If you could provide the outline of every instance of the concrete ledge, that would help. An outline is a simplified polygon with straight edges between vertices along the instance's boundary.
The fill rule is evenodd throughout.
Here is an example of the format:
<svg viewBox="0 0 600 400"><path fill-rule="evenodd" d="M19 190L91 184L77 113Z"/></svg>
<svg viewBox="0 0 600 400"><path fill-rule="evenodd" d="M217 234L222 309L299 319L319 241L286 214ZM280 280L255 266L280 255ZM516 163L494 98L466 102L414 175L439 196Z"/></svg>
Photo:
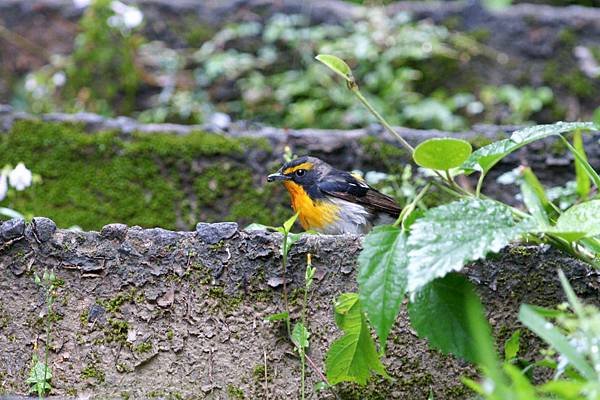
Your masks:
<svg viewBox="0 0 600 400"><path fill-rule="evenodd" d="M50 360L53 370L54 395L84 398L235 398L296 398L299 384L299 363L279 326L263 322L266 316L283 310L280 254L281 234L262 231L245 232L232 223L200 224L196 232L177 232L113 224L106 226L99 232L76 232L57 229L49 219L37 218L31 223L9 221L0 225L0 295L0 372L3 394L24 394L34 346L44 347L44 295L34 282L32 272L50 268L63 283L57 293ZM515 330L516 310L521 302L552 306L564 300L555 271L560 267L566 272L579 296L592 302L599 301L600 275L580 262L547 248L514 246L487 260L470 266L465 271L481 293L500 342ZM356 257L361 247L361 236L307 236L293 246L287 276L293 317L297 318L307 252L312 254L317 271L308 314L308 324L312 334L310 356L320 368L329 343L340 334L332 322L332 302L339 293L355 290ZM402 311L390 340L385 364L395 381L374 380L366 389L344 384L338 387L340 398L363 398L377 393L378 398L399 399L426 398L431 389L438 399L464 398L467 394L458 377L476 373L468 364L428 349L425 341L417 338L409 325L406 313ZM526 333L521 347L525 357L536 357L538 344ZM309 371L309 388L320 379L313 371ZM265 364L269 382L264 382Z"/></svg>

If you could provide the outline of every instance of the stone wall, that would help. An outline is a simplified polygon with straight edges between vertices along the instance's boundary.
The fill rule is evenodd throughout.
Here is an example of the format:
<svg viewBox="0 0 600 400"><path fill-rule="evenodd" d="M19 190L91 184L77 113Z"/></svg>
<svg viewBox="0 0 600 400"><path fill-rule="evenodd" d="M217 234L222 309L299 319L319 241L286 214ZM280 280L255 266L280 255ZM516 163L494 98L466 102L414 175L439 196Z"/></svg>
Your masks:
<svg viewBox="0 0 600 400"><path fill-rule="evenodd" d="M263 321L267 316L283 311L280 255L281 235L262 231L245 232L232 223L199 224L195 232L177 232L112 224L97 232L76 232L57 229L51 220L36 217L33 222L11 221L1 224L0 265L0 394L26 394L26 381L34 348L43 349L46 339L43 321L46 316L43 291L34 283L33 271L52 270L60 281L54 308L50 360L53 370L54 395L85 398L246 399L289 399L298 397L300 364L284 334L283 326ZM599 273L555 251L538 247L513 246L488 260L470 266L465 270L483 298L500 344L517 328L516 311L521 303L551 306L564 300L556 272L562 267L580 297L597 303L600 285ZM475 370L464 362L428 349L426 341L417 338L403 309L390 337L384 362L393 380L375 379L365 388L345 384L335 388L340 399L425 399L431 391L437 399L461 399L468 393L458 379L463 375L474 376ZM326 348L340 333L333 324L332 303L339 293L355 290L356 257L362 245L360 236L304 236L292 247L286 278L293 319L299 316L306 256L310 252L317 270L314 287L309 296L308 325L312 334L309 355L321 371ZM525 331L521 347L524 357L538 357L538 343ZM308 370L308 391L321 379L313 368ZM333 398L331 393L323 392L318 398Z"/></svg>

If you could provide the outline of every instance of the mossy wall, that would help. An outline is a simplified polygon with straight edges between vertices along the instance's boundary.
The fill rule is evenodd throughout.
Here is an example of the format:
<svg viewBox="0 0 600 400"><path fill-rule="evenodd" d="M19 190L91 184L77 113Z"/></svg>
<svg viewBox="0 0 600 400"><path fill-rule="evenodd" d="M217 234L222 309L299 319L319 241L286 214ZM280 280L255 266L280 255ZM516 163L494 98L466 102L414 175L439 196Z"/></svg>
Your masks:
<svg viewBox="0 0 600 400"><path fill-rule="evenodd" d="M14 194L3 204L28 215L48 215L62 227L78 226L87 230L98 230L105 224L117 222L145 227L158 226L169 229L190 229L199 221L212 221L235 220L242 225L252 222L267 224L277 224L290 214L289 207L280 187L264 184L262 177L271 166L269 162L272 152L269 144L265 139L231 138L216 134L197 131L186 135L163 133L125 135L114 131L87 133L82 125L33 121L17 121L10 131L0 136L0 161L13 164L22 161L35 173L41 175L42 181L25 191ZM250 152L260 167L254 169L244 162Z"/></svg>

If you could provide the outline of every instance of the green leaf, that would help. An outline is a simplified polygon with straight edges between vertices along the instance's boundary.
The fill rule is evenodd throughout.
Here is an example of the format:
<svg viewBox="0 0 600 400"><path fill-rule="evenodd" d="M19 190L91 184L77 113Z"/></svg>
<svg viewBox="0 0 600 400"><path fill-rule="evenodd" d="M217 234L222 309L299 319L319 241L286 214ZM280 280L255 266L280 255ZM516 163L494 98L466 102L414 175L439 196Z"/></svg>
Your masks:
<svg viewBox="0 0 600 400"><path fill-rule="evenodd" d="M504 347L504 357L507 361L515 359L517 357L520 346L520 337L521 331L518 329L513 332L513 333L509 339L505 342Z"/></svg>
<svg viewBox="0 0 600 400"><path fill-rule="evenodd" d="M298 217L298 213L295 214L283 223L284 232L289 233L293 225Z"/></svg>
<svg viewBox="0 0 600 400"><path fill-rule="evenodd" d="M589 163L586 158L584 153L580 153L576 148L571 145L567 139L561 137L564 143L569 149L575 158L588 175L591 180L593 181L595 186L600 190L600 176Z"/></svg>
<svg viewBox="0 0 600 400"><path fill-rule="evenodd" d="M51 368L45 364L41 361L37 361L30 371L29 377L27 378L27 382L31 384L41 383L42 382L51 380L52 376Z"/></svg>
<svg viewBox="0 0 600 400"><path fill-rule="evenodd" d="M335 56L325 54L321 54L314 57L319 61L324 64L333 71L350 83L354 81L350 67L341 59Z"/></svg>
<svg viewBox="0 0 600 400"><path fill-rule="evenodd" d="M575 160L576 182L577 193L581 199L587 199L590 192L591 186L590 176L589 176L584 163L588 162L583 143L582 135L581 131L575 131L573 138L573 146L582 157L582 161L576 158Z"/></svg>
<svg viewBox="0 0 600 400"><path fill-rule="evenodd" d="M376 351L375 344L370 334L366 321L362 313L358 295L353 293L346 293L339 296L335 306L336 318L336 324L344 331L344 335L332 344L327 354L325 363L327 379L331 385L344 381L355 382L364 386L373 372L388 377Z"/></svg>
<svg viewBox="0 0 600 400"><path fill-rule="evenodd" d="M437 170L448 170L460 166L469 156L472 152L472 148L470 143L461 139L449 138L433 138L420 143L415 149L413 153L413 157L417 165L427 168Z"/></svg>
<svg viewBox="0 0 600 400"><path fill-rule="evenodd" d="M591 237L600 235L600 200L591 200L586 202L575 205L566 210L558 219L556 225L549 232L562 237L568 240L574 241L586 237Z"/></svg>
<svg viewBox="0 0 600 400"><path fill-rule="evenodd" d="M512 2L512 0L483 0L482 4L483 3L484 7L490 10L495 11L501 10L506 8L510 6Z"/></svg>
<svg viewBox="0 0 600 400"><path fill-rule="evenodd" d="M594 124L590 122L573 122L569 123L563 122L559 122L549 125L540 125L529 127L516 131L512 134L510 139L506 139L495 142L481 148L472 153L470 157L462 164L461 168L466 171L478 171L486 173L499 161L507 155L534 141L547 137L558 135L578 129L594 129Z"/></svg>
<svg viewBox="0 0 600 400"><path fill-rule="evenodd" d="M527 144L540 139L559 134L566 133L576 130L591 130L596 128L592 122L557 122L553 124L540 125L528 127L513 132L510 139L518 144Z"/></svg>
<svg viewBox="0 0 600 400"><path fill-rule="evenodd" d="M473 339L470 333L466 309L466 303L469 298L479 301L471 283L463 276L456 273L452 273L431 282L418 292L409 304L408 309L412 327L417 331L419 337L426 337L431 346L445 353L450 353L470 361L476 361L476 350L473 344Z"/></svg>
<svg viewBox="0 0 600 400"><path fill-rule="evenodd" d="M585 387L589 382L584 381L550 380L537 388L543 393L549 393L553 394L558 395L557 399L562 399L567 400L569 399L578 400L582 398L580 395L583 391Z"/></svg>
<svg viewBox="0 0 600 400"><path fill-rule="evenodd" d="M558 273L560 282L564 292L573 310L581 320L584 320L586 317L584 313L584 309L583 306L577 297L575 293L565 275L563 271L559 269Z"/></svg>
<svg viewBox="0 0 600 400"><path fill-rule="evenodd" d="M537 178L532 172L531 168L528 167L522 170L522 177L520 185L523 201L526 207L541 227L545 228L549 228L549 218L543 203L549 204L549 202L543 189L543 188Z"/></svg>
<svg viewBox="0 0 600 400"><path fill-rule="evenodd" d="M257 223L252 223L250 224L244 228L245 231L262 230L270 230L277 229L274 227L265 225Z"/></svg>
<svg viewBox="0 0 600 400"><path fill-rule="evenodd" d="M593 114L593 120L597 128L600 128L600 107L597 107Z"/></svg>
<svg viewBox="0 0 600 400"><path fill-rule="evenodd" d="M504 370L510 379L512 383L514 396L510 397L516 400L531 400L536 399L535 390L534 386L532 385L523 373L523 372L513 365L509 363L504 363Z"/></svg>
<svg viewBox="0 0 600 400"><path fill-rule="evenodd" d="M517 239L530 228L530 221L516 222L513 217L508 207L490 200L470 199L457 201L428 210L422 218L418 220L412 225L409 240L408 290L413 293L437 277L441 277L449 272L460 270L468 262L483 258L490 252L497 252L512 241Z"/></svg>
<svg viewBox="0 0 600 400"><path fill-rule="evenodd" d="M282 312L270 315L266 317L265 317L264 321L268 322L272 322L284 320L288 320L289 318L289 312L285 311L287 312Z"/></svg>
<svg viewBox="0 0 600 400"><path fill-rule="evenodd" d="M12 209L4 207L0 207L0 215L3 215L8 217L12 219L24 219L24 216L20 213Z"/></svg>
<svg viewBox="0 0 600 400"><path fill-rule="evenodd" d="M387 337L395 321L406 290L406 269L408 262L406 240L407 242L407 234L397 227L386 225L376 226L365 238L362 250L358 258L359 271L358 278L360 302L379 338L381 345L385 348Z"/></svg>
<svg viewBox="0 0 600 400"><path fill-rule="evenodd" d="M473 339L471 345L474 350L478 366L484 372L486 376L493 384L493 396L489 396L490 399L506 399L510 398L509 389L504 375L499 367L499 362L493 335L489 324L485 316L485 311L478 297L474 296L468 296L465 303L470 334Z"/></svg>
<svg viewBox="0 0 600 400"><path fill-rule="evenodd" d="M562 334L556 327L534 311L529 305L521 305L519 313L519 320L527 327L543 339L547 343L559 352L562 356L566 357L570 364L582 374L587 380L595 380L596 376L594 370L580 353L569 343L569 339Z"/></svg>
<svg viewBox="0 0 600 400"><path fill-rule="evenodd" d="M296 323L293 329L291 336L292 341L297 348L303 351L309 347L309 341L310 333L302 323Z"/></svg>
<svg viewBox="0 0 600 400"><path fill-rule="evenodd" d="M498 141L482 147L473 152L470 156L461 166L462 169L466 171L479 171L486 173L499 161L511 152L517 149L516 144L509 139L504 139L499 141Z"/></svg>

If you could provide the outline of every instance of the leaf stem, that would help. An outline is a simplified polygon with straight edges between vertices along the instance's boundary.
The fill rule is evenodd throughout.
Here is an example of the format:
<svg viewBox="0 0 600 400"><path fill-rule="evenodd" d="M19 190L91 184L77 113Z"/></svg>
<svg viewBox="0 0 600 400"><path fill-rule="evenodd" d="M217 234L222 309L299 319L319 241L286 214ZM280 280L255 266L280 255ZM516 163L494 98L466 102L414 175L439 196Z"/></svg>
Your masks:
<svg viewBox="0 0 600 400"><path fill-rule="evenodd" d="M475 196L478 198L480 197L482 186L486 174L482 171L479 177L476 188Z"/></svg>
<svg viewBox="0 0 600 400"><path fill-rule="evenodd" d="M386 129L397 138L403 147L412 155L414 151L414 149L401 135L397 133L391 125L376 111L362 94L359 89L355 81L348 81L348 87L365 107L369 110Z"/></svg>

